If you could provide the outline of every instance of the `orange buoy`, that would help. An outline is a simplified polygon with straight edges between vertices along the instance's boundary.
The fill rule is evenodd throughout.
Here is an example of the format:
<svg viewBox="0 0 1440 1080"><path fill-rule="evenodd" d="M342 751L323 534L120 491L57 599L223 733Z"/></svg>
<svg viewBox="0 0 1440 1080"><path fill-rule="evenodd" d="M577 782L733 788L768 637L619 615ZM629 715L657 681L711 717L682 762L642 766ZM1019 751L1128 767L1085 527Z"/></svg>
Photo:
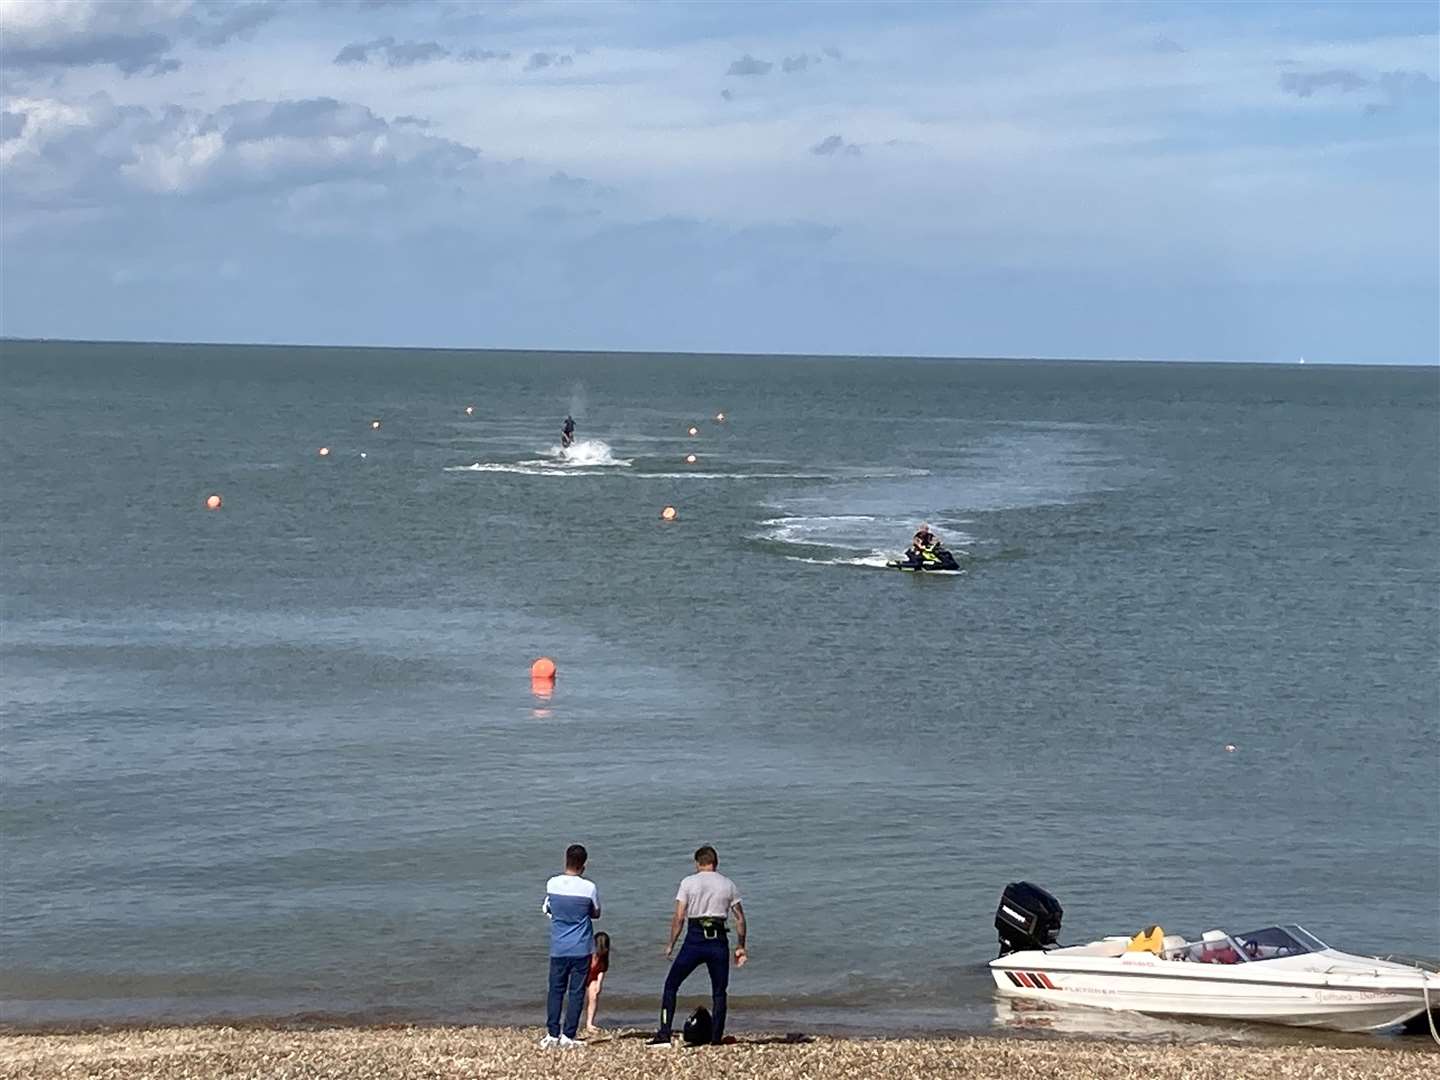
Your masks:
<svg viewBox="0 0 1440 1080"><path fill-rule="evenodd" d="M714 419L718 422L724 422L725 418L724 412L717 412Z"/></svg>
<svg viewBox="0 0 1440 1080"><path fill-rule="evenodd" d="M677 516L677 512L674 506L667 505L662 510L660 515L661 519L668 522L676 520Z"/></svg>
<svg viewBox="0 0 1440 1080"><path fill-rule="evenodd" d="M374 420L372 420L371 425L372 430L378 430L381 426L381 422L378 418Z"/></svg>
<svg viewBox="0 0 1440 1080"><path fill-rule="evenodd" d="M473 405L467 405L464 411L467 416L473 415L474 408Z"/></svg>
<svg viewBox="0 0 1440 1080"><path fill-rule="evenodd" d="M692 437L698 435L698 428L691 426L688 430L688 434Z"/></svg>
<svg viewBox="0 0 1440 1080"><path fill-rule="evenodd" d="M687 464L694 464L697 460L696 455L692 453L688 455L685 460Z"/></svg>
<svg viewBox="0 0 1440 1080"><path fill-rule="evenodd" d="M327 457L330 453L330 449L325 446L321 446L318 451L319 456L323 457Z"/></svg>
<svg viewBox="0 0 1440 1080"><path fill-rule="evenodd" d="M219 510L223 505L221 496L218 494L212 494L207 497L205 505L211 511Z"/></svg>
<svg viewBox="0 0 1440 1080"><path fill-rule="evenodd" d="M532 681L549 681L555 678L557 669L553 660L547 657L540 657L533 662L530 671Z"/></svg>

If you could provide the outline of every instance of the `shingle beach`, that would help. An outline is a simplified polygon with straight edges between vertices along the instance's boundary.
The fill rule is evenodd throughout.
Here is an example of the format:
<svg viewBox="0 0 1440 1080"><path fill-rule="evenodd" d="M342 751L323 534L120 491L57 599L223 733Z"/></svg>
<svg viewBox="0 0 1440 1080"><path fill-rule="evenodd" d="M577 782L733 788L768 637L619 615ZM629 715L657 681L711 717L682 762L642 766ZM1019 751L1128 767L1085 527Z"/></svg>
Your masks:
<svg viewBox="0 0 1440 1080"><path fill-rule="evenodd" d="M344 1028L320 1030L241 1029L203 1026L70 1034L0 1036L0 1076L6 1080L62 1078L193 1080L248 1078L271 1080L334 1080L514 1078L520 1080L601 1077L628 1080L725 1077L788 1080L836 1077L963 1078L1134 1080L1138 1078L1201 1078L1219 1080L1352 1077L1415 1078L1440 1074L1440 1057L1420 1048L1358 1048L1174 1044L986 1038L848 1039L745 1035L733 1047L648 1051L641 1036L627 1034L568 1051L541 1051L529 1030L474 1027L404 1028Z"/></svg>

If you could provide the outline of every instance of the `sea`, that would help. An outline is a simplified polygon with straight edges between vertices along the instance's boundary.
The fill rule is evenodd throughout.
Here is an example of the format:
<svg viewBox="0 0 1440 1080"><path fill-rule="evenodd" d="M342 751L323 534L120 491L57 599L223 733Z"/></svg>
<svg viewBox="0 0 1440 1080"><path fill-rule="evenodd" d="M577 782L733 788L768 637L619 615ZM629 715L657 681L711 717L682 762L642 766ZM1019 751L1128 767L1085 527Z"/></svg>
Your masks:
<svg viewBox="0 0 1440 1080"><path fill-rule="evenodd" d="M614 947L601 1024L653 1024L675 889L699 844L715 845L750 917L750 963L731 978L731 1029L881 1033L1065 1030L1070 1018L1019 1013L994 998L985 964L996 954L995 906L1008 881L1041 884L1064 904L1063 942L1133 932L1153 922L1181 935L1294 921L1347 951L1440 957L1440 368L469 351L7 341L0 344L0 1020L14 1028L169 1021L541 1023L548 954L541 895L569 843L585 843ZM888 569L922 520L938 531L964 573L928 577ZM1265 1037L1242 1029L1103 1018L1095 1023L1138 1037ZM540 656L558 665L553 687L529 678ZM708 998L703 971L687 985L681 1008ZM569 414L579 442L562 455L558 429Z"/></svg>

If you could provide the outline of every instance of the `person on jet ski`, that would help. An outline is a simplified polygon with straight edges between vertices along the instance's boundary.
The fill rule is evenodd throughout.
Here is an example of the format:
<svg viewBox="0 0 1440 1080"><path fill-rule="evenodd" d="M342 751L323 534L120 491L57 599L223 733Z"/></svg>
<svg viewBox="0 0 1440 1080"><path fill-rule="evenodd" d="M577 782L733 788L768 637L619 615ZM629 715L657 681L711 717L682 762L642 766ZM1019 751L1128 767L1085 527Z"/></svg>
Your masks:
<svg viewBox="0 0 1440 1080"><path fill-rule="evenodd" d="M574 441L574 433L575 425L572 417L567 414L562 427L562 436L561 443L562 447L569 447Z"/></svg>
<svg viewBox="0 0 1440 1080"><path fill-rule="evenodd" d="M939 536L932 532L928 523L922 523L914 535L907 556L915 561L924 561L927 553L933 556L940 546Z"/></svg>

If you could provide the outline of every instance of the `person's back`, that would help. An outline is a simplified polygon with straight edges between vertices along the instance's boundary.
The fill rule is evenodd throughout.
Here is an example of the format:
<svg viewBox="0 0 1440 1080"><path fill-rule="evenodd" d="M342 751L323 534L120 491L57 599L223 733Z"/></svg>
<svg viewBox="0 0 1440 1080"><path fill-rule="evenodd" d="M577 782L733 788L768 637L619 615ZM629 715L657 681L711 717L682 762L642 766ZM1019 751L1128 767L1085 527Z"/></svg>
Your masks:
<svg viewBox="0 0 1440 1080"><path fill-rule="evenodd" d="M682 879L677 889L677 899L683 898L686 905L687 917L692 919L709 918L725 919L729 916L731 907L738 902L739 892L734 882L716 870L708 870L694 873Z"/></svg>
<svg viewBox="0 0 1440 1080"><path fill-rule="evenodd" d="M654 1047L671 1047L672 1028L679 989L689 974L702 964L707 968L711 981L713 1018L711 1041L718 1043L723 1040L727 1011L727 995L729 976L729 920L733 917L738 938L735 954L737 966L743 966L747 959L746 942L747 926L739 892L733 881L718 872L718 855L713 847L705 844L694 853L696 872L682 879L677 890L666 955L671 955L683 928L685 932L684 944L671 966L662 993L659 1030L647 1045Z"/></svg>
<svg viewBox="0 0 1440 1080"><path fill-rule="evenodd" d="M592 918L599 915L598 890L592 882L577 874L558 874L547 880L545 910L551 920L551 941L550 956L558 957L590 956L593 951L593 933Z"/></svg>
<svg viewBox="0 0 1440 1080"><path fill-rule="evenodd" d="M576 1038L594 939L592 921L601 914L598 888L583 876L588 856L583 845L573 844L565 852L565 871L548 879L542 910L550 918L549 985L547 1000L547 1033L541 1042L541 1047L581 1045Z"/></svg>

